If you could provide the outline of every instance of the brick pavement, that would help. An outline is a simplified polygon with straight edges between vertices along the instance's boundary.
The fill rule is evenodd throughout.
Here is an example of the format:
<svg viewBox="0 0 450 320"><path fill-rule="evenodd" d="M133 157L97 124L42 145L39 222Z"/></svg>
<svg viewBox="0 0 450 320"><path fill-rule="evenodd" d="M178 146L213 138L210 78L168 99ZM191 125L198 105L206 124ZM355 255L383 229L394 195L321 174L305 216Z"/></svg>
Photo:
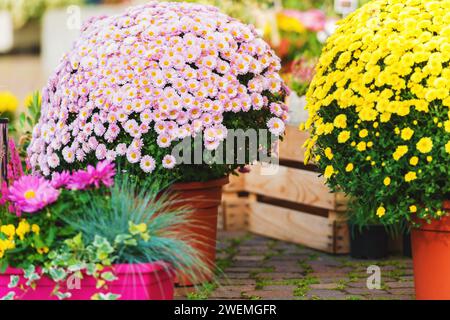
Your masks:
<svg viewBox="0 0 450 320"><path fill-rule="evenodd" d="M313 300L327 299L348 300L379 300L383 299L404 300L414 299L414 288L412 276L412 259L401 257L392 257L378 261L356 260L346 256L335 256L299 246L255 235L239 232L228 232L220 231L218 245L218 265L223 271L219 273L217 283L207 284L198 288L176 288L176 295L178 299L243 299L258 300L262 299ZM367 270L368 265L376 265L380 267L381 273L381 289L368 290L366 283L368 275Z"/></svg>

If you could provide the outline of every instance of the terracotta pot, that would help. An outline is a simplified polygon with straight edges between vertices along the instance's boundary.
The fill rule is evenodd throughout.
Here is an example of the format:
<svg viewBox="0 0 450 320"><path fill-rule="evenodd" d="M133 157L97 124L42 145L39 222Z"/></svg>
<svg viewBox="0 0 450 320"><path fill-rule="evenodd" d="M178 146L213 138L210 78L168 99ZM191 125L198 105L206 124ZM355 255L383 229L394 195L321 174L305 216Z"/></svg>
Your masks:
<svg viewBox="0 0 450 320"><path fill-rule="evenodd" d="M438 221L434 221L428 225L426 221L418 220L422 227L413 229L411 233L414 272L416 299L421 300L450 300L450 216L446 216ZM450 213L450 201L444 202L444 210Z"/></svg>
<svg viewBox="0 0 450 320"><path fill-rule="evenodd" d="M207 264L208 270L204 276L196 281L192 280L186 275L179 275L176 282L180 285L188 286L210 281L213 279L215 267L216 245L217 228L218 208L221 203L222 195L222 187L229 182L229 177L205 182L179 183L172 186L170 190L177 194L178 206L190 206L193 210L189 225L183 225L183 233L186 233L188 239L192 239L190 243L193 248L197 249L202 257L202 260Z"/></svg>
<svg viewBox="0 0 450 320"><path fill-rule="evenodd" d="M100 290L96 288L97 281L93 276L84 275L82 279L59 283L62 292L71 292L71 297L67 300L90 300L93 295L99 292L104 293L110 292L121 295L120 300L173 300L174 292L174 273L170 266L163 262L154 262L156 263L134 264L116 264L113 269L117 279L108 284L108 288ZM23 285L27 282L23 277L22 269L8 268L4 273L0 274L0 299L13 291L15 295L14 299L21 300L59 300L52 293L57 283L47 277L43 277L36 282L36 288L32 289ZM19 276L20 278L17 288L8 288L11 276Z"/></svg>

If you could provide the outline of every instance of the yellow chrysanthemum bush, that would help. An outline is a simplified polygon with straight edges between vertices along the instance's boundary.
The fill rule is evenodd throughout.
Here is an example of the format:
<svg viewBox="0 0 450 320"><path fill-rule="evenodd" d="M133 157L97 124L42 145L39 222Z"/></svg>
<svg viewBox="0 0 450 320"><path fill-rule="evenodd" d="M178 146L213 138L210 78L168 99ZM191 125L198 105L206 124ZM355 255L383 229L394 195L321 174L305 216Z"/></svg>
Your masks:
<svg viewBox="0 0 450 320"><path fill-rule="evenodd" d="M332 189L345 192L352 200L356 220L361 223L372 223L376 221L390 226L416 216L435 220L443 215L442 206L443 201L449 199L450 185L450 0L431 1L423 0L377 0L367 4L340 22L340 26L334 35L330 37L323 51L313 80L307 95L307 107L310 113L308 121L302 127L311 132L311 138L305 143L307 161L311 159L316 162Z"/></svg>

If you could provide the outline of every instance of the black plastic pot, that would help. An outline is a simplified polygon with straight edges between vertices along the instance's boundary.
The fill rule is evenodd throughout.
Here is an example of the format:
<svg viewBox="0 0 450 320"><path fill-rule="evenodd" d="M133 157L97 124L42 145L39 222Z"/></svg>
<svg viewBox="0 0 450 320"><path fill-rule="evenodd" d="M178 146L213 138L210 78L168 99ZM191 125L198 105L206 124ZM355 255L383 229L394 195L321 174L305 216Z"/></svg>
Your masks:
<svg viewBox="0 0 450 320"><path fill-rule="evenodd" d="M388 235L384 227L380 225L370 225L361 227L353 224L349 224L350 234L350 255L352 258L363 259L378 259L382 258L387 257L388 253Z"/></svg>
<svg viewBox="0 0 450 320"><path fill-rule="evenodd" d="M412 256L412 252L411 237L411 233L409 232L405 232L403 235L403 256L411 258Z"/></svg>

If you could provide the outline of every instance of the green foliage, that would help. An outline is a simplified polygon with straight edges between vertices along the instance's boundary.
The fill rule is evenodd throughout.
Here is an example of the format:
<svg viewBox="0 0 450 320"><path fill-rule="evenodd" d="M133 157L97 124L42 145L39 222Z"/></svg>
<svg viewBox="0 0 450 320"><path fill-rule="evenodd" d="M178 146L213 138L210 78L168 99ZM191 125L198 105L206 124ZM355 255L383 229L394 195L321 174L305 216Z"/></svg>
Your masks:
<svg viewBox="0 0 450 320"><path fill-rule="evenodd" d="M37 90L33 95L29 103L26 107L26 111L22 112L19 116L18 120L19 130L16 130L20 133L19 148L20 154L22 157L26 157L26 150L31 140L32 132L34 126L38 123L41 113L41 99L40 94Z"/></svg>
<svg viewBox="0 0 450 320"><path fill-rule="evenodd" d="M191 211L186 207L178 207L176 198L169 194L161 194L155 185L147 183L141 188L126 175L117 178L115 185L111 188L110 193L102 195L95 191L86 193L88 201L78 205L70 211L59 215L60 219L74 230L80 232L85 242L90 243L102 251L97 252L97 258L101 260L103 264L118 263L145 263L163 261L169 263L176 269L196 277L199 270L206 270L206 266L200 259L197 252L188 243L187 235L182 231L183 226L190 223L188 216ZM76 249L76 242L72 247Z"/></svg>

